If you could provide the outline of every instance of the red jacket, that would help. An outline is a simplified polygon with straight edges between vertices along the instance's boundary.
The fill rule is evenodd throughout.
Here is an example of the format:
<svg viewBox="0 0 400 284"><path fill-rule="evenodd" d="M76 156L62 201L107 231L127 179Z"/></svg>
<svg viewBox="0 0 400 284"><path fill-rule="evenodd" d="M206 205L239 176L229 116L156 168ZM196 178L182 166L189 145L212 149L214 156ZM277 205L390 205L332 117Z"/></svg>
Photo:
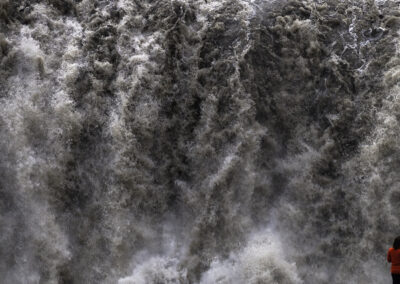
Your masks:
<svg viewBox="0 0 400 284"><path fill-rule="evenodd" d="M390 248L387 255L387 260L392 263L391 268L391 273L394 274L400 274L400 249L395 250L394 248Z"/></svg>

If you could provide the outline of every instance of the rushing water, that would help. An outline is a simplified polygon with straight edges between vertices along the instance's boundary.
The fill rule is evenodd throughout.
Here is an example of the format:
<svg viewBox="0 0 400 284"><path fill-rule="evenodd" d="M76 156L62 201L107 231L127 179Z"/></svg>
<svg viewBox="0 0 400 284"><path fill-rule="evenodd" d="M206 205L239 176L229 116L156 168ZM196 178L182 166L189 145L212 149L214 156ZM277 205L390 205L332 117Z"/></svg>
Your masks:
<svg viewBox="0 0 400 284"><path fill-rule="evenodd" d="M108 283L131 284L197 283L202 284L389 283L389 266L386 262L386 251L400 230L400 67L399 47L400 1L322 0L287 1L244 0L0 0L0 281L5 284L32 283Z"/></svg>

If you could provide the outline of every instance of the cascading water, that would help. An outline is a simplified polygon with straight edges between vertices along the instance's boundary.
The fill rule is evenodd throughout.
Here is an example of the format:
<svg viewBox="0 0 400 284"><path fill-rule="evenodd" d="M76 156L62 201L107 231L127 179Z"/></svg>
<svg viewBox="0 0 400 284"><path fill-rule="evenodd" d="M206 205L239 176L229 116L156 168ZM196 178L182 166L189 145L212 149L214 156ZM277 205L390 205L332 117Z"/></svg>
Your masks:
<svg viewBox="0 0 400 284"><path fill-rule="evenodd" d="M348 0L283 0L0 0L0 282L5 284L26 283L104 283L135 284L170 283L228 284L255 283L389 283L389 266L386 262L386 251L400 230L400 68L399 45L400 8L398 1Z"/></svg>

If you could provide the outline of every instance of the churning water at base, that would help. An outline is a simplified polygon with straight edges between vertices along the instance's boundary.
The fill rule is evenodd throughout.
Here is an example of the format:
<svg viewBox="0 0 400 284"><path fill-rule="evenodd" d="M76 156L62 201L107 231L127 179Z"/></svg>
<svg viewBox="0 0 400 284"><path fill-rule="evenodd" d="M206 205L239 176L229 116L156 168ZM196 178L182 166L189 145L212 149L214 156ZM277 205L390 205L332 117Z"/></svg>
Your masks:
<svg viewBox="0 0 400 284"><path fill-rule="evenodd" d="M0 0L0 274L2 283L109 283L132 284L179 283L219 284L264 283L389 283L389 266L386 262L386 251L400 227L400 74L399 39L400 11L398 1L349 0L305 1L231 0Z"/></svg>

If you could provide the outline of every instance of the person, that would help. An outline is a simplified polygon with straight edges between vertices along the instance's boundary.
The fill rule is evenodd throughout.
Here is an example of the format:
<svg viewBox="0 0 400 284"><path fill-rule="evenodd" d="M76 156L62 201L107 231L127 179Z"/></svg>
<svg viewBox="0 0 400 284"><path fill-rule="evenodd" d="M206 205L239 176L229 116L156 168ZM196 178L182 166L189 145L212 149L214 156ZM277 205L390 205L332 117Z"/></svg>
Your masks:
<svg viewBox="0 0 400 284"><path fill-rule="evenodd" d="M391 273L393 281L393 284L400 284L400 236L397 236L394 241L393 245L394 246L390 248L388 252L387 257L388 262L391 262Z"/></svg>

